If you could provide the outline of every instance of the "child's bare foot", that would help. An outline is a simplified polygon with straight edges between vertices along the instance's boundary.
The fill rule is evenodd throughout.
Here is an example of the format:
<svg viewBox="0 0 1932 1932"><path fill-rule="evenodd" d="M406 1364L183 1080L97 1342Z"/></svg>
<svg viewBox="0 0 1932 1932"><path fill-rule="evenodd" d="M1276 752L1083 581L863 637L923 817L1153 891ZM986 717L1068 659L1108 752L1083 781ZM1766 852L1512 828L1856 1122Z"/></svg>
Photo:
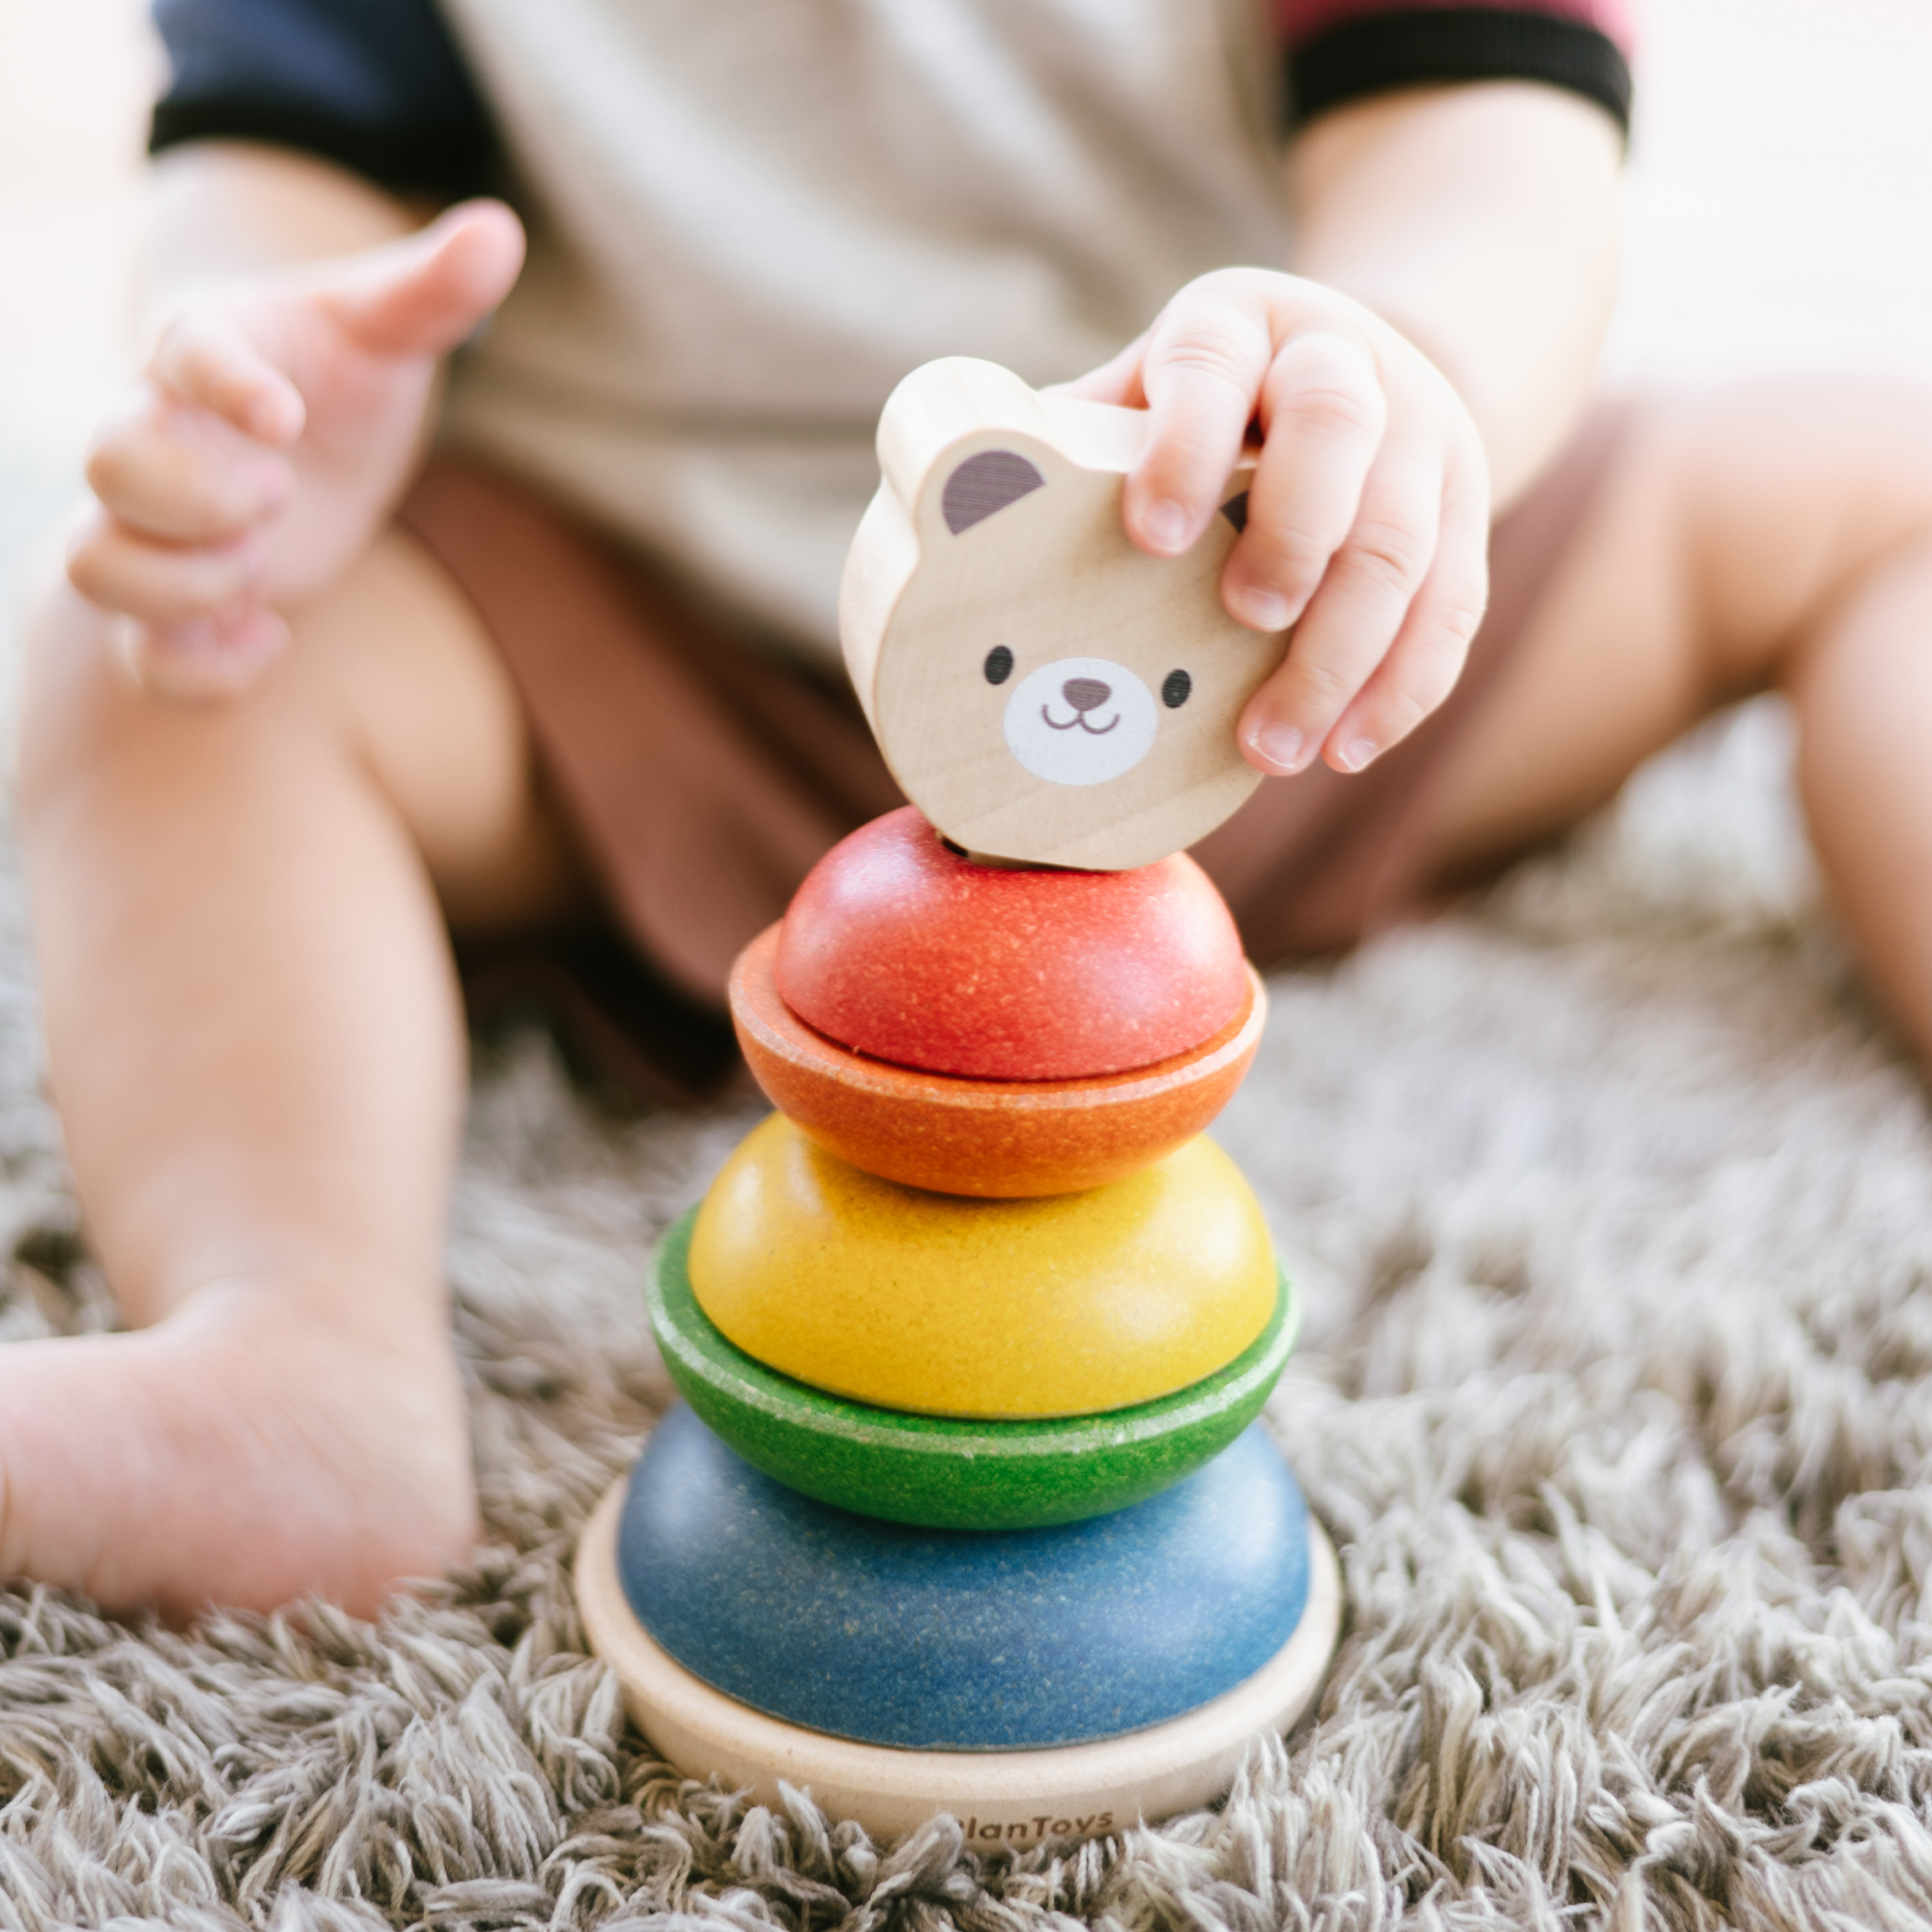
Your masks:
<svg viewBox="0 0 1932 1932"><path fill-rule="evenodd" d="M239 1282L203 1290L158 1325L130 1333L23 1343L0 1350L0 1572L78 1589L114 1610L150 1606L182 1618L213 1602L266 1609L313 1592L366 1615L403 1579L436 1574L467 1551L475 1534L474 1492L464 1398L445 1336L427 1321L387 1323L378 1335L302 1293Z"/></svg>

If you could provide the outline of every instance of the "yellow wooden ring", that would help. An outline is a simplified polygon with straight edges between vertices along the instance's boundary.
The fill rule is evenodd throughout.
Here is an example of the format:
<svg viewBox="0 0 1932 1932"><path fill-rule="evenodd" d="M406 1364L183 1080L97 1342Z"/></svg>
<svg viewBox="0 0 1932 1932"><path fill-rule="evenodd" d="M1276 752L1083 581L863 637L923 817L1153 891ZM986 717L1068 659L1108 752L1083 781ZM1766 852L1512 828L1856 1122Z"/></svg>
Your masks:
<svg viewBox="0 0 1932 1932"><path fill-rule="evenodd" d="M1208 1378L1239 1355L1267 1325L1278 1295L1277 1268L1260 1206L1233 1162L1203 1136L1123 1179L1079 1193L1033 1199L973 1199L923 1192L869 1176L826 1151L782 1116L772 1116L741 1143L702 1203L693 1235L688 1272L699 1307L724 1335L756 1361L813 1387L879 1407L940 1415L1014 1418L1089 1414L1151 1401Z"/></svg>

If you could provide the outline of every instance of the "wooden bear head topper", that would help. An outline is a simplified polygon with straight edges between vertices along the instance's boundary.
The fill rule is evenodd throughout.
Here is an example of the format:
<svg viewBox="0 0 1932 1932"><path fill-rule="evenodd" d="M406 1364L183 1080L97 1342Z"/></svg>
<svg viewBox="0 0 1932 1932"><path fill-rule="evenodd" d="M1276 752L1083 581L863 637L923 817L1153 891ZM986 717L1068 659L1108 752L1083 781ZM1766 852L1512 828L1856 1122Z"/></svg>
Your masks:
<svg viewBox="0 0 1932 1932"><path fill-rule="evenodd" d="M856 535L841 586L840 626L846 664L890 767L908 797L941 833L978 856L1095 869L1122 869L1151 864L1196 841L1238 808L1259 781L1237 751L1234 726L1249 696L1284 656L1286 634L1261 635L1234 621L1219 603L1219 574L1245 513L1246 465L1227 483L1222 515L1184 558L1151 559L1128 543L1121 520L1122 482L1144 445L1145 412L1038 393L1000 366L950 357L915 370L889 398L877 436L884 479Z"/></svg>

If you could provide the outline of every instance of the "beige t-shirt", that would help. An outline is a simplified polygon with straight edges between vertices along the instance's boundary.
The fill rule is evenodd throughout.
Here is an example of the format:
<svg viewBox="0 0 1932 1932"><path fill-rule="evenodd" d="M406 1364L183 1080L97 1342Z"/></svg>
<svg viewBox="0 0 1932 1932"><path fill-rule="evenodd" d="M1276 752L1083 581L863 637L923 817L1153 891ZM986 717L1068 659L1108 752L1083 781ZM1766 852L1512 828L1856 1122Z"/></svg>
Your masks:
<svg viewBox="0 0 1932 1932"><path fill-rule="evenodd" d="M877 477L872 428L891 386L913 366L945 354L981 355L1041 384L1077 375L1119 350L1193 275L1231 263L1281 264L1287 246L1273 44L1257 0L444 0L444 12L495 110L530 227L530 259L519 286L457 370L447 409L447 440L502 463L675 567L720 602L794 647L836 662L835 600L843 553Z"/></svg>

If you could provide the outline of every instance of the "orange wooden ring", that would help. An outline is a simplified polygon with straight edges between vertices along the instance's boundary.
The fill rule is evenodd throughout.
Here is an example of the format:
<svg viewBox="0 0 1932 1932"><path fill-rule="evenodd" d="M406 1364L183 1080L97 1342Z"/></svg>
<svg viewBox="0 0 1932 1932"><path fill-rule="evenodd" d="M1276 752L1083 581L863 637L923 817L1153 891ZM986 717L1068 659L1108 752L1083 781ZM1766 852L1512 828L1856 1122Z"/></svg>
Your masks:
<svg viewBox="0 0 1932 1932"><path fill-rule="evenodd" d="M775 923L748 946L734 966L729 990L732 1014L746 1061L772 1102L828 1150L868 1173L908 1185L960 1196L1029 1198L1093 1187L1137 1171L1205 1129L1235 1093L1254 1057L1265 1018L1266 994L1250 967L1251 1000L1236 1020L1191 1051L1139 1069L1087 1079L1013 1082L959 1077L905 1068L854 1052L810 1029L785 1007L777 990L774 963L780 927Z"/></svg>

